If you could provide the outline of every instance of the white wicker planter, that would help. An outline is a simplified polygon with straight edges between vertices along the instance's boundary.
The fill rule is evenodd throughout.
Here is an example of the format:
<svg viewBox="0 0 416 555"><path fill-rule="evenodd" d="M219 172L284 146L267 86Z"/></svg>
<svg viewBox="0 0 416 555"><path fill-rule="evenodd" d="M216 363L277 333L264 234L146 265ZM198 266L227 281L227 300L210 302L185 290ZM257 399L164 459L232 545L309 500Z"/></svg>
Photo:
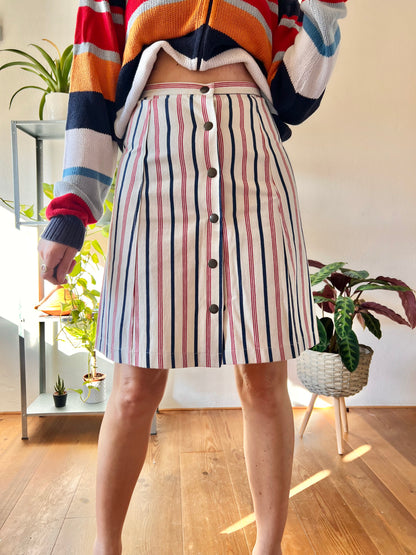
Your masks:
<svg viewBox="0 0 416 555"><path fill-rule="evenodd" d="M310 392L322 395L334 397L345 397L353 395L359 392L367 384L369 368L371 360L374 351L368 346L360 345L360 360L358 366L354 372L348 371L343 364L339 355L331 353L322 353L310 350L304 351L297 360L297 373L302 383Z"/></svg>

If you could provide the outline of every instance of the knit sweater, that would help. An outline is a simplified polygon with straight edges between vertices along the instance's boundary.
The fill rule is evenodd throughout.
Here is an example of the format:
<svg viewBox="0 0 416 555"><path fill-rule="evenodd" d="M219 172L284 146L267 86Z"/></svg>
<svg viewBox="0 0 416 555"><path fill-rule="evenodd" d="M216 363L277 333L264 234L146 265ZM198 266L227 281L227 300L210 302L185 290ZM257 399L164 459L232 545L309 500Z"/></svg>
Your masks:
<svg viewBox="0 0 416 555"><path fill-rule="evenodd" d="M334 65L340 39L338 20L346 15L345 0L285 0L80 0L75 34L73 63L65 144L63 179L55 184L55 197L49 204L46 214L50 221L42 236L47 239L78 248L82 246L86 225L97 221L102 214L103 204L114 174L118 148L122 143L128 122L155 63L158 51L162 48L181 65L191 70L202 71L232 63L243 62L268 102L283 140L292 134L287 124L300 124L318 108Z"/></svg>

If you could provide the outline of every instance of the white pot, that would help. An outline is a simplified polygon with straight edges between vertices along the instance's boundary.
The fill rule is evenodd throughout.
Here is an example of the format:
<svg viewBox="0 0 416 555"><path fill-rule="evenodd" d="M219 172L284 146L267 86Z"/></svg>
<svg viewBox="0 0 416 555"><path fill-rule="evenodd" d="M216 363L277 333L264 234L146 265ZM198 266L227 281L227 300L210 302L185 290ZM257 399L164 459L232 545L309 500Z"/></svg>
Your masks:
<svg viewBox="0 0 416 555"><path fill-rule="evenodd" d="M66 120L67 118L68 107L69 93L52 92L46 95L43 116L43 120Z"/></svg>
<svg viewBox="0 0 416 555"><path fill-rule="evenodd" d="M83 384L83 393L82 398L86 403L90 404L94 404L104 402L106 398L106 385L105 374L98 374L96 379L94 381L90 381L86 380ZM84 375L84 380L86 377Z"/></svg>

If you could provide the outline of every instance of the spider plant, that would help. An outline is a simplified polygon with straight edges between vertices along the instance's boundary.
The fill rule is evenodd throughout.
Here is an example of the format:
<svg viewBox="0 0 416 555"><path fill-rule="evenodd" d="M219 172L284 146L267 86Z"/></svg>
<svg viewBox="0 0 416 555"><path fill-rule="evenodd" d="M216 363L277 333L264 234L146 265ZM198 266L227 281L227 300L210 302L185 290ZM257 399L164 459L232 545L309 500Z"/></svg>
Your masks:
<svg viewBox="0 0 416 555"><path fill-rule="evenodd" d="M10 108L17 94L26 89L36 89L43 92L39 106L39 117L42 121L44 107L47 94L54 92L59 92L68 93L70 84L70 74L73 56L73 44L66 47L62 54L55 43L47 39L42 39L50 45L56 50L57 57L53 58L42 46L35 44L28 45L37 50L40 55L40 61L29 53L18 49L3 49L2 52L9 52L18 55L21 59L6 63L0 67L0 71L12 67L18 67L23 70L37 75L43 82L42 86L34 85L27 85L22 87L15 91L10 100L9 107Z"/></svg>

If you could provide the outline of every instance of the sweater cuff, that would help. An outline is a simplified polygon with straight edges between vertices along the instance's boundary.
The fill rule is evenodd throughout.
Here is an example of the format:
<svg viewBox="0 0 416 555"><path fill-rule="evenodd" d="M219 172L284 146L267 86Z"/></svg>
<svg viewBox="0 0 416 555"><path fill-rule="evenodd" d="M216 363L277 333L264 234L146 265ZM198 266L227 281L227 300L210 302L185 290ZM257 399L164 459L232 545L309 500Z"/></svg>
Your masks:
<svg viewBox="0 0 416 555"><path fill-rule="evenodd" d="M52 217L41 236L44 239L66 245L81 250L85 236L85 227L82 221L78 217L70 215L61 215Z"/></svg>

